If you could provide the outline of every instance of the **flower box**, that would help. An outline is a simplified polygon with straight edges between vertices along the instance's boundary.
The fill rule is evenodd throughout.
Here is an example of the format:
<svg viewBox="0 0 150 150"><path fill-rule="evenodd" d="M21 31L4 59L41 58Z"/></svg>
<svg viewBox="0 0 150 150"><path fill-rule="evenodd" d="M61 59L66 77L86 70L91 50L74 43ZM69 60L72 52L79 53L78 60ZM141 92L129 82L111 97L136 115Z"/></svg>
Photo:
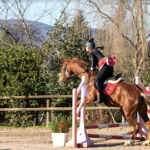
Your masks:
<svg viewBox="0 0 150 150"><path fill-rule="evenodd" d="M52 133L53 146L56 147L65 146L65 143L69 142L68 141L68 133Z"/></svg>

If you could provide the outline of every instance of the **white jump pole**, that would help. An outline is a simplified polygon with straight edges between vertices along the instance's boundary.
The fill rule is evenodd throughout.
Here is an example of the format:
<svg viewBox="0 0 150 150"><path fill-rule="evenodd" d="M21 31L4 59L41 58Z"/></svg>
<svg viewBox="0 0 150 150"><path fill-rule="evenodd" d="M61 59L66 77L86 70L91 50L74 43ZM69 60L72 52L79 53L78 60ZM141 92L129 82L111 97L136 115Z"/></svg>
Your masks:
<svg viewBox="0 0 150 150"><path fill-rule="evenodd" d="M73 129L72 133L73 132L72 136L72 140L67 143L66 142L66 147L89 147L94 145L94 142L91 140L90 139L87 134L85 127L85 115L86 99L87 95L86 80L85 76L82 76L82 81L79 86L75 93L73 93L73 94L77 95L72 97L74 97L73 100L73 108L74 106L73 110L75 110L71 113L73 113L73 117L72 120L75 120L71 123L73 124L72 131ZM77 116L79 113L81 109L80 118L80 126L78 132L76 132L76 128L77 128L76 124ZM81 102L78 108L77 110L76 108L77 100L77 96L79 93L81 89Z"/></svg>
<svg viewBox="0 0 150 150"><path fill-rule="evenodd" d="M138 135L138 137L140 133L140 136L147 138L148 130L145 125L143 120L140 116L138 112L137 114L137 122L141 123L140 124L140 130ZM140 81L140 80L139 76L136 76L135 79L137 85L143 89L146 93L146 94L150 94L149 93L147 90Z"/></svg>

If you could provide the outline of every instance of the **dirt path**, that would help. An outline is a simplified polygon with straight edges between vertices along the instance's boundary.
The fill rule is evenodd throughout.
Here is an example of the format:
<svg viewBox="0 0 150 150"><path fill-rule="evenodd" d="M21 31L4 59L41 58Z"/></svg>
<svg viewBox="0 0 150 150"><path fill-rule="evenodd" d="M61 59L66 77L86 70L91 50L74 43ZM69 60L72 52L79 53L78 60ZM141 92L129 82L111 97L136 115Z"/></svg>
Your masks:
<svg viewBox="0 0 150 150"><path fill-rule="evenodd" d="M72 150L76 150L79 148L53 147L53 146L51 134L50 130L46 128L42 129L0 129L0 150L58 150L69 150L74 149ZM133 149L138 150L150 150L150 146L142 146L142 142L140 141L136 141L134 145L130 147L128 146L123 146L123 145L126 140L107 140L109 141L104 141L96 143L94 147L91 147L87 149L90 150L118 150L129 150ZM118 128L114 128L104 129L98 130L100 129L88 130L88 133L103 134L113 135L130 131L133 129L131 128L124 127L120 127ZM71 138L71 130L69 133L69 141ZM85 148L80 148L81 150L83 149L85 150Z"/></svg>

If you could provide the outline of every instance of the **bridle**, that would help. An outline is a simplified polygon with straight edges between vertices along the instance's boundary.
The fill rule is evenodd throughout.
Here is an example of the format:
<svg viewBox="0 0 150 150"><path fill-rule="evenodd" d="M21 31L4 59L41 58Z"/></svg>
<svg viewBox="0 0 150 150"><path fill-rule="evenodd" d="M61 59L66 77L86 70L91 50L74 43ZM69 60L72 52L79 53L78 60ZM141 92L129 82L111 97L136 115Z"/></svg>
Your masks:
<svg viewBox="0 0 150 150"><path fill-rule="evenodd" d="M69 78L65 76L65 74L66 70L69 74L69 72L67 68L67 62L65 62L65 65L63 69L63 74L59 73L59 76L61 76L65 78L65 79Z"/></svg>
<svg viewBox="0 0 150 150"><path fill-rule="evenodd" d="M59 73L59 76L64 78L63 79L63 80L60 81L62 82L67 79L75 75L78 75L82 73L86 73L87 72L83 72L75 73L67 77L65 75L66 70L69 74L69 72L67 66L67 62L66 60L64 68L62 68L63 70L63 74ZM87 82L85 83L88 83L95 79L97 77L95 77L93 78Z"/></svg>
<svg viewBox="0 0 150 150"><path fill-rule="evenodd" d="M83 73L87 73L85 72L75 73L67 77L65 75L66 70L69 74L69 72L67 68L67 62L66 62L64 67L63 70L63 74L59 73L59 77L60 76L64 78L62 81L63 81L75 75L76 75Z"/></svg>

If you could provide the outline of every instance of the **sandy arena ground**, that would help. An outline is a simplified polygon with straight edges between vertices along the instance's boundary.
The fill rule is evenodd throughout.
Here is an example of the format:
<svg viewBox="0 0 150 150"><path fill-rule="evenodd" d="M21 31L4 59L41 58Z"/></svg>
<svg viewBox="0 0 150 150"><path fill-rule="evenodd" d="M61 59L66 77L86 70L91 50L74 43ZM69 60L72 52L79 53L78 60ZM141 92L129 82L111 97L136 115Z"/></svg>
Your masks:
<svg viewBox="0 0 150 150"><path fill-rule="evenodd" d="M53 147L51 132L50 129L45 128L41 129L37 129L39 128L35 129L0 129L0 150L72 150L76 150L79 148ZM124 142L127 140L107 140L109 141L105 141L96 143L94 147L91 147L87 149L90 150L118 150L129 150L133 149L138 150L150 150L150 146L142 146L142 141L136 141L134 145L129 147L130 146L124 146ZM113 135L130 131L133 129L129 127L117 127L119 128L99 129L92 129L88 130L88 133L103 134ZM69 141L71 138L71 129L69 132ZM83 149L85 150L85 148L80 148L81 150Z"/></svg>

